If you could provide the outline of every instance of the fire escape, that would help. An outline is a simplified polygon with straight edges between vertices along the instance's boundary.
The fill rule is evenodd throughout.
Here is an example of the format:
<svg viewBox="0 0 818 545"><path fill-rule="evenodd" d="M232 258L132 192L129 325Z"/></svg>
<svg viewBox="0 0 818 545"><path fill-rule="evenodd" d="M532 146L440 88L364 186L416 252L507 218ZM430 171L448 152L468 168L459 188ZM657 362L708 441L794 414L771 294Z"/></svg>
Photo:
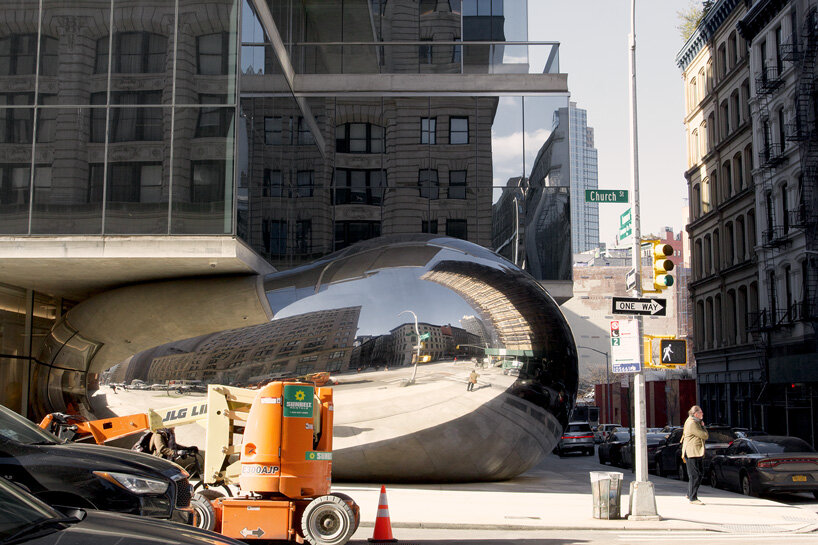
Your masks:
<svg viewBox="0 0 818 545"><path fill-rule="evenodd" d="M766 280L768 308L749 314L748 327L754 337L759 353L767 360L771 332L797 322L810 322L815 324L818 319L818 199L816 188L818 181L818 108L815 71L818 54L818 15L814 9L808 13L800 35L794 32L790 40L780 46L776 66L764 65L756 77L757 118L763 127L763 147L758 153L758 163L763 209L758 216L763 225L758 256L761 271ZM775 273L781 251L791 246L793 235L797 230L803 230L806 244L803 277L804 281L800 300L790 301L785 294L776 294L776 286L770 275ZM784 150L787 142L798 146L801 170L798 200L793 209L784 201L783 217L778 219L775 201L774 179L777 169L786 162ZM772 121L779 112L772 112L770 107L780 93L785 82L781 75L784 60L793 63L795 79L793 115L787 123L778 118L779 135L775 138L771 130ZM783 307L776 302L787 299Z"/></svg>

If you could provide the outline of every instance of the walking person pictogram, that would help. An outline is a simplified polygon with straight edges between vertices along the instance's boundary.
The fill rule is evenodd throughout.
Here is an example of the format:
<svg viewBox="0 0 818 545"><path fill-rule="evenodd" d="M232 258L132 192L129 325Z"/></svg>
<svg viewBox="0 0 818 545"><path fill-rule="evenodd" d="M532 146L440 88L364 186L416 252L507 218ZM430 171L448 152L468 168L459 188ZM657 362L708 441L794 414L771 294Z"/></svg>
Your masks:
<svg viewBox="0 0 818 545"><path fill-rule="evenodd" d="M662 360L663 362L668 361L669 363L672 359L671 355L672 357L673 352L671 344L667 344L664 349L663 352Z"/></svg>

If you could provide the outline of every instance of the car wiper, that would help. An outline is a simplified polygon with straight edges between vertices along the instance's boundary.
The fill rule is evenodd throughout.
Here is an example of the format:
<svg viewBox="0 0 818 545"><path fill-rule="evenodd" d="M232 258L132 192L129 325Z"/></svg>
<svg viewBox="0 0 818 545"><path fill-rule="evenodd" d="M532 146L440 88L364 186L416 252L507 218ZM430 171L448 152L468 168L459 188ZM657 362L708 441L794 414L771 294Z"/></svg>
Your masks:
<svg viewBox="0 0 818 545"><path fill-rule="evenodd" d="M54 517L33 522L22 528L10 536L0 541L0 545L8 545L21 539L31 534L52 526L62 524L71 524L79 522L80 519L73 517Z"/></svg>

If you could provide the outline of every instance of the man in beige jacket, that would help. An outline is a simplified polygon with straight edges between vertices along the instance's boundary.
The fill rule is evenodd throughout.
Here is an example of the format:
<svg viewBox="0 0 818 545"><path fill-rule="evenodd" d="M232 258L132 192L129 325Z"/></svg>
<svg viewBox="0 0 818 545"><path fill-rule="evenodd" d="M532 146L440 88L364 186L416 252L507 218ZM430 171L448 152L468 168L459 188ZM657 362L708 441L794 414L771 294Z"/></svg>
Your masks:
<svg viewBox="0 0 818 545"><path fill-rule="evenodd" d="M684 425L681 446L681 458L686 462L689 479L687 496L691 504L704 504L696 496L703 477L703 461L705 453L705 442L709 435L703 421L703 411L697 404L688 410L689 416Z"/></svg>

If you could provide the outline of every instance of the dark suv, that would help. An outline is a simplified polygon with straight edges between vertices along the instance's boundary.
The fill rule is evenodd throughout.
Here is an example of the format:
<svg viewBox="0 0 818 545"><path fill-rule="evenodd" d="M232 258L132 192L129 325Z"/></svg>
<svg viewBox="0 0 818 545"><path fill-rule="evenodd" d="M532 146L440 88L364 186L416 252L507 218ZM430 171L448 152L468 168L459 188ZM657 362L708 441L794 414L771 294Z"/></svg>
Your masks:
<svg viewBox="0 0 818 545"><path fill-rule="evenodd" d="M176 464L157 457L114 447L64 442L6 407L0 406L0 475L25 489L44 502L54 506L98 509L189 522L192 514L190 507L191 491L186 472Z"/></svg>

